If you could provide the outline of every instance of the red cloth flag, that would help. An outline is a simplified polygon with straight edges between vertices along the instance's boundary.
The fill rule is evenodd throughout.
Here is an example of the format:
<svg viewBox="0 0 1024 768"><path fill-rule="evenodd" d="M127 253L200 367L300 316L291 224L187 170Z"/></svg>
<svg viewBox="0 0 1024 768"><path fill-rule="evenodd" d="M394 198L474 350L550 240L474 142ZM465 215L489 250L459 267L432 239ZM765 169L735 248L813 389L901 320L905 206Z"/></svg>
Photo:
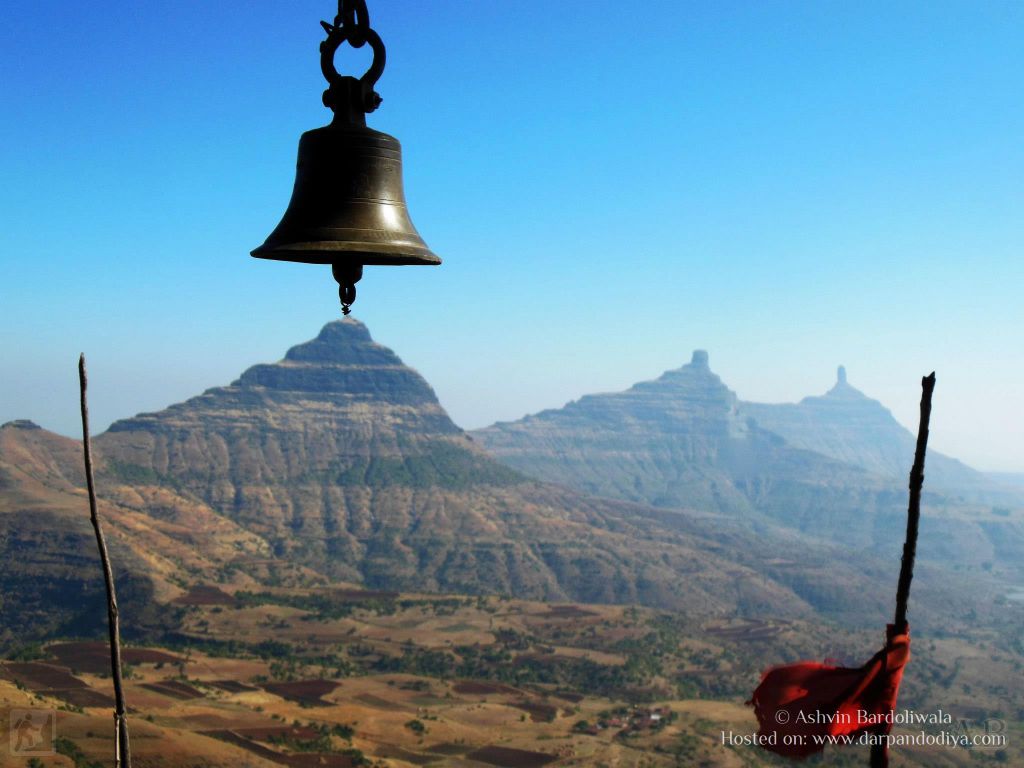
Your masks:
<svg viewBox="0 0 1024 768"><path fill-rule="evenodd" d="M898 634L891 623L887 627L885 647L859 668L839 667L813 662L774 667L767 670L748 704L753 705L759 724L758 745L785 757L801 759L823 750L829 736L849 735L855 737L865 732L886 733L890 730L903 670L910 657L908 625Z"/></svg>

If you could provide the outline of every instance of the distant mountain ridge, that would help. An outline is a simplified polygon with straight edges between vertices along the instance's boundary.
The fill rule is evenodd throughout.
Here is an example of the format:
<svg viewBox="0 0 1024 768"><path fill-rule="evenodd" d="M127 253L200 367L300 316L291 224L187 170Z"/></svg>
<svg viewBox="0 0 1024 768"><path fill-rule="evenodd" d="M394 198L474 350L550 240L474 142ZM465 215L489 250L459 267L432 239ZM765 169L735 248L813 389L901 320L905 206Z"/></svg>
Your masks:
<svg viewBox="0 0 1024 768"><path fill-rule="evenodd" d="M505 593L549 599L578 599L593 602L634 602L717 611L713 606L765 604L785 613L804 601L789 588L808 589L812 600L823 592L813 579L786 574L784 586L762 579L751 596L749 583L734 584L736 571L760 566L755 537L729 520L676 515L668 520L646 508L584 497L558 486L540 484L494 460L449 419L428 384L389 349L373 341L364 325L351 318L326 324L316 339L291 348L281 362L253 366L232 383L156 413L119 421L93 441L105 461L107 482L173 488L267 541L274 556L299 563L327 577L387 589ZM679 573L701 574L683 594L673 587ZM847 574L855 583L865 576ZM779 546L793 546L781 536Z"/></svg>
<svg viewBox="0 0 1024 768"><path fill-rule="evenodd" d="M666 372L655 380L637 383L623 392L586 395L560 409L547 410L515 422L499 423L472 433L476 439L512 468L551 482L562 482L591 494L666 507L709 509L733 516L755 518L764 515L800 529L827 535L842 528L849 542L862 547L872 543L876 525L869 520L881 515L894 528L902 519L905 494L898 487L858 467L791 445L744 414L744 405L710 368L708 353L697 349L688 365Z"/></svg>
<svg viewBox="0 0 1024 768"><path fill-rule="evenodd" d="M835 385L824 395L807 397L795 404L740 403L740 412L751 417L763 427L783 437L793 446L813 451L882 476L903 481L907 478L915 449L916 437L898 422L881 403L868 397L849 383L845 367L839 366ZM927 478L929 490L977 497L998 495L999 490L984 474L934 450L929 450L927 458Z"/></svg>
<svg viewBox="0 0 1024 768"><path fill-rule="evenodd" d="M1011 488L1024 493L1024 473L1000 472L990 472L985 474L992 481L1005 488Z"/></svg>
<svg viewBox="0 0 1024 768"><path fill-rule="evenodd" d="M805 590L813 602L823 593L815 565L804 574L790 566L782 584L753 575L763 556L751 552L757 539L728 521L675 517L668 525L649 509L583 497L563 488L535 483L492 459L450 421L428 384L389 349L373 342L364 324L352 319L328 323L314 340L292 348L279 363L255 365L233 382L156 413L121 420L93 440L102 495L115 517L121 508L176 526L188 508L200 510L213 521L254 540L237 551L227 548L211 566L189 565L207 579L273 584L282 578L354 583L376 588L474 593L506 593L534 598L643 603L714 613L761 605L775 614L808 613L811 605L792 589ZM163 591L170 594L191 582L188 573L173 573ZM12 445L24 445L24 430L5 428ZM129 547L137 541L138 526L121 528ZM834 583L828 597L833 604L845 588ZM854 585L867 577L851 569L846 578ZM689 574L687 591L675 588L681 574ZM32 447L45 453L48 443L33 438ZM179 530L180 541L186 543L195 530ZM61 487L61 493L81 494L78 488ZM177 546L166 540L156 552Z"/></svg>
<svg viewBox="0 0 1024 768"><path fill-rule="evenodd" d="M824 521L835 528L876 491L865 491L870 475L814 453L791 448L783 439L741 418L736 399L697 354L690 367L636 388L629 402L632 418L661 435L667 454L628 456L630 446L598 429L593 434L613 455L607 467L671 466L680 457L716 459L671 478L636 487L672 500L661 508L594 496L532 479L496 460L450 420L425 380L388 348L374 342L365 326L351 318L326 324L315 339L291 348L280 362L252 366L233 382L163 410L119 421L93 439L101 504L136 628L173 625L179 609L172 601L197 584L221 584L225 590L336 583L402 591L507 594L524 598L652 605L698 616L873 617L889 611L893 564L860 550L848 540L816 541L775 524L795 512L812 529ZM26 636L101 618L101 581L97 579L76 442L17 421L0 427L0 583L6 625ZM946 617L951 605L960 616L971 606L965 591L937 590L922 578L918 617ZM684 392L667 427L659 400L663 387ZM720 503L721 512L678 503L696 488ZM902 521L903 490L895 490L892 521ZM595 397L595 409L611 421L618 411ZM688 424L682 443L671 441L674 428ZM582 467L579 449L570 460Z"/></svg>
<svg viewBox="0 0 1024 768"><path fill-rule="evenodd" d="M836 385L828 394L790 405L766 405L743 402L710 370L707 352L698 349L688 364L621 392L587 395L562 407L474 431L473 436L510 467L550 482L559 482L591 494L666 507L706 509L750 519L761 515L808 534L882 552L899 547L905 517L907 480L915 439L878 403L851 387L842 368ZM923 530L925 556L944 562L954 557L963 563L1020 562L1024 555L1024 526L1015 518L1002 518L977 501L996 487L985 476L952 459L930 451L926 471L926 502L946 509L941 519L930 520ZM954 497L945 492L950 485L958 490Z"/></svg>

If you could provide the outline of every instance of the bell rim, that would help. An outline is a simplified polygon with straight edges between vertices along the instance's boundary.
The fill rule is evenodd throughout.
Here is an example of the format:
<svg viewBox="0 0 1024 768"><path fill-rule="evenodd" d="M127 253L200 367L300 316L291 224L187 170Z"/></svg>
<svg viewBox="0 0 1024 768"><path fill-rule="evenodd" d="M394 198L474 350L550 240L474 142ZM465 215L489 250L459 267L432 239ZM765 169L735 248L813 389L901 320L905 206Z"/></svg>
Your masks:
<svg viewBox="0 0 1024 768"><path fill-rule="evenodd" d="M286 245L276 246L264 244L250 252L251 257L269 260L313 264L330 264L347 261L355 261L366 266L400 266L419 265L436 266L442 263L442 259L427 248L394 250L386 246L377 246L366 243L352 243L333 241L318 241L305 243L290 243Z"/></svg>

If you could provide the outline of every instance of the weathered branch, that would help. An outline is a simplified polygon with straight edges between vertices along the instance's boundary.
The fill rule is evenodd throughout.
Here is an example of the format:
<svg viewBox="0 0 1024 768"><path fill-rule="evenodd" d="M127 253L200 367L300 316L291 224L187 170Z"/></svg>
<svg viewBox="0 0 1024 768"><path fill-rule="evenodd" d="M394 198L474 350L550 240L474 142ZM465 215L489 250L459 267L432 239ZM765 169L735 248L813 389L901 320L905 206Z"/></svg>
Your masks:
<svg viewBox="0 0 1024 768"><path fill-rule="evenodd" d="M112 676L115 696L115 767L131 768L130 746L122 681L119 623L119 614L111 565L106 543L98 513L91 448L87 399L87 378L85 357L82 353L79 362L80 398L83 433L84 460L91 519L95 534L105 580Z"/></svg>

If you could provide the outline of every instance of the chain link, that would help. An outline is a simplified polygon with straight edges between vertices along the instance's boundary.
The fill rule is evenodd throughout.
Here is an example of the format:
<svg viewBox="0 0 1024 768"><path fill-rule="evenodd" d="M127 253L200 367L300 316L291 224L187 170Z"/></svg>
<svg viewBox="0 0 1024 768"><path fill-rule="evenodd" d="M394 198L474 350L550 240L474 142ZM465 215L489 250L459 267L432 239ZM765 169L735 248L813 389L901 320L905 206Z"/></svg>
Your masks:
<svg viewBox="0 0 1024 768"><path fill-rule="evenodd" d="M335 20L335 25L343 27L349 31L349 41L353 48L361 48L366 43L366 34L370 27L369 15L365 0L339 0L339 7L338 14Z"/></svg>

